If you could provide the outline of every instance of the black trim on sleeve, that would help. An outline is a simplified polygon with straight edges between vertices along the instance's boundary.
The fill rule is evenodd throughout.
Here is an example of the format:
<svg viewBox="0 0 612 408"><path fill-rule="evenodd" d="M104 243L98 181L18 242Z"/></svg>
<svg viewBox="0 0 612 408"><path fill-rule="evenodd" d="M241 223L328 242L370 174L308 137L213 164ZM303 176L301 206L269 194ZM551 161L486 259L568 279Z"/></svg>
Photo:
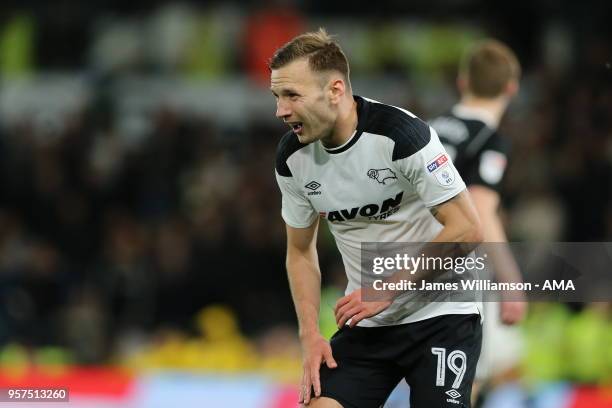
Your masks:
<svg viewBox="0 0 612 408"><path fill-rule="evenodd" d="M281 139L277 147L275 168L279 175L286 177L292 177L292 174L287 164L288 159L293 153L308 145L300 143L296 134L292 131L288 131Z"/></svg>

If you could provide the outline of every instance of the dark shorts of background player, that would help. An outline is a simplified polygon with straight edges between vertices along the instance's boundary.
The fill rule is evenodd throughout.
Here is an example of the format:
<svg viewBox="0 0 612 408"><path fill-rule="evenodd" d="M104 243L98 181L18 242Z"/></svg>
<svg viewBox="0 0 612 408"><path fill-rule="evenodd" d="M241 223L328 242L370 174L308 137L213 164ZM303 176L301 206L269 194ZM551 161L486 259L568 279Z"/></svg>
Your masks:
<svg viewBox="0 0 612 408"><path fill-rule="evenodd" d="M336 400L345 408L378 408L382 406L392 391L403 377L410 386L410 408L465 408L470 407L471 390L482 342L482 329L479 314L445 315L413 323L391 326L366 328L362 327L350 328L346 326L335 333L331 340L333 355L338 364L337 369L329 369L323 364L320 372L322 395Z"/></svg>

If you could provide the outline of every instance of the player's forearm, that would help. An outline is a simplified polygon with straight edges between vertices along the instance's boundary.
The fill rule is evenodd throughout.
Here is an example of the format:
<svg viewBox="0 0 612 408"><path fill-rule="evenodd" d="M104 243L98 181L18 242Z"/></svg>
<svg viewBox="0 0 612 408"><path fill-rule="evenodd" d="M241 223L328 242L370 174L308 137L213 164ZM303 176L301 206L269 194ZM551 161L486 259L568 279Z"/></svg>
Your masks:
<svg viewBox="0 0 612 408"><path fill-rule="evenodd" d="M500 218L496 211L484 211L480 213L483 226L483 230L484 242L489 243L485 248L490 255L490 259L493 265L496 279L501 282L522 282L522 278L514 257L507 243L507 238Z"/></svg>
<svg viewBox="0 0 612 408"><path fill-rule="evenodd" d="M457 215L443 220L443 229L432 239L431 243L448 243L452 242L457 243L478 244L483 241L483 230L480 221L477 216L465 216Z"/></svg>
<svg viewBox="0 0 612 408"><path fill-rule="evenodd" d="M442 243L446 242L467 243L472 243L477 244L483 241L483 234L479 223L457 222L458 223L447 224L434 238L431 242Z"/></svg>
<svg viewBox="0 0 612 408"><path fill-rule="evenodd" d="M430 208L432 215L443 225L443 229L431 240L435 243L442 242L471 243L477 244L483 241L483 234L480 219L467 191L463 191L452 199L436 207Z"/></svg>
<svg viewBox="0 0 612 408"><path fill-rule="evenodd" d="M484 242L507 242L507 237L504 230L501 220L496 210L489 210L487 211L480 211L480 215L483 229L483 238Z"/></svg>
<svg viewBox="0 0 612 408"><path fill-rule="evenodd" d="M319 319L321 283L321 277L316 254L309 256L299 253L292 253L287 255L287 269L290 287L299 325L299 330L300 338L319 333Z"/></svg>
<svg viewBox="0 0 612 408"><path fill-rule="evenodd" d="M482 241L482 233L478 218L474 218L476 223L464 222L447 221L440 233L434 237L431 242L427 243L419 248L419 255L425 259L430 259L459 258L464 257L475 249ZM421 269L417 270L401 269L389 277L383 280L387 283L395 283L403 281L418 282L422 280L429 280L434 279L441 274L446 273L446 269ZM390 291L386 292L377 290L378 299L385 300L391 300L398 296L402 293L399 291Z"/></svg>

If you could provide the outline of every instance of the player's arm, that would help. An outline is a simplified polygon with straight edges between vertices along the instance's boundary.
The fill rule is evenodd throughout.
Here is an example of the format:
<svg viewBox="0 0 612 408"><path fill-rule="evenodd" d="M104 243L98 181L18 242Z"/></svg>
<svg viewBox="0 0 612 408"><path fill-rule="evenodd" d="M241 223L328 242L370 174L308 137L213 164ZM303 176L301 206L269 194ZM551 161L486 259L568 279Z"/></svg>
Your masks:
<svg viewBox="0 0 612 408"><path fill-rule="evenodd" d="M318 320L320 304L320 292L321 278L316 247L316 237L319 223L317 219L309 228L295 228L287 225L287 250L286 265L290 287L298 319L300 337L319 333Z"/></svg>
<svg viewBox="0 0 612 408"><path fill-rule="evenodd" d="M300 394L300 402L308 404L311 398L311 386L317 398L321 392L319 374L320 365L325 361L329 368L335 368L337 364L333 358L330 345L321 335L319 329L319 321L321 277L316 246L318 219L308 228L295 228L287 225L287 253L286 264L289 282L299 324L299 334L303 355L303 375Z"/></svg>
<svg viewBox="0 0 612 408"><path fill-rule="evenodd" d="M430 208L432 215L443 225L443 229L434 238L431 242L449 242L480 243L483 239L483 233L479 216L467 190L464 190L446 202Z"/></svg>
<svg viewBox="0 0 612 408"><path fill-rule="evenodd" d="M483 233L481 221L469 193L466 188L450 199L440 204L429 208L430 212L443 227L441 231L427 244L421 248L422 253L429 257L464 257L476 248L483 240ZM421 279L432 278L436 275L433 270L419 275ZM440 245L440 243L453 243L453 245ZM401 277L404 273L399 273L397 277Z"/></svg>
<svg viewBox="0 0 612 408"><path fill-rule="evenodd" d="M485 186L479 185L471 185L468 189L472 197L473 202L480 217L483 229L483 240L486 242L507 242L507 238L501 221L498 212L500 200L499 194L494 190Z"/></svg>
<svg viewBox="0 0 612 408"><path fill-rule="evenodd" d="M474 203L482 222L484 242L499 243L488 246L497 280L503 282L522 282L522 278L517 264L509 248L504 244L508 242L498 211L500 200L499 194L491 188L481 185L470 185L469 190ZM501 315L501 320L506 324L514 324L520 322L524 317L527 308L521 292L514 292L511 301L502 302L500 311Z"/></svg>

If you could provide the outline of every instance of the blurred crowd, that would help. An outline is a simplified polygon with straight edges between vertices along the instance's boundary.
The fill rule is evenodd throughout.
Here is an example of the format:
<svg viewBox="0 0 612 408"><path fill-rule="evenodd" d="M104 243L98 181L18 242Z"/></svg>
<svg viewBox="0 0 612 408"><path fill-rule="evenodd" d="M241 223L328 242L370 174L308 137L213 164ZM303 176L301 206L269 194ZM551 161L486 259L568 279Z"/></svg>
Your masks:
<svg viewBox="0 0 612 408"><path fill-rule="evenodd" d="M237 315L238 331L260 341L261 350L276 350L296 323L284 268L284 226L280 217L280 197L273 174L276 143L285 130L270 108L268 115L243 115L239 124L205 111L195 113L163 99L146 110L136 138L125 121L122 99L108 92L125 77L137 73L190 76L202 72L222 85L245 81L249 87L266 87L265 54L303 28L313 28L321 21L284 8L241 16L227 12L194 14L173 7L150 18L169 31L159 38L192 45L181 53L159 40L158 65L142 56L143 45L132 42L146 29L132 17L120 17L113 23L101 18L90 48L93 67L73 60L75 72L88 72L91 96L58 119L43 121L38 113L9 114L11 102L4 97L0 131L0 345L57 346L68 350L74 362L103 363L174 333L186 336L203 334L195 320L200 310L211 305L225 305ZM552 26L540 34L542 55L502 28L498 34L516 48L525 60L521 94L502 123L501 132L513 141L513 155L504 186L504 213L511 241L612 241L612 86L610 43L569 27ZM360 95L360 83L371 89L392 80L395 86L383 96L427 119L451 107L455 99L454 70L461 47L471 39L490 34L473 28L444 32L422 29L418 38L430 45L445 46L436 58L411 43L415 28L397 18L390 29L370 21L348 41L349 58L355 54L354 91ZM48 58L48 50L37 54L27 34L35 32L36 16L20 14L6 25L2 45L4 85L45 72L32 56ZM326 229L322 229L320 255L325 284L341 286L339 257ZM347 32L341 19L326 21L329 32ZM203 41L193 44L183 28L188 27ZM222 95L196 95L214 104ZM574 33L566 49L554 44ZM374 54L367 44L381 44Z"/></svg>
<svg viewBox="0 0 612 408"><path fill-rule="evenodd" d="M248 332L269 324L292 321L293 314L283 270L284 231L279 216L279 205L273 177L274 137L280 129L253 129L256 133L270 134L269 143L225 145L219 143L214 124L204 120L197 122L183 121L176 112L161 110L155 114L153 131L139 145L127 147L108 122L91 112L84 112L72 118L64 133L48 137L37 132L26 122L2 134L2 201L1 256L3 315L2 340L41 344L61 342L82 351L86 360L97 361L106 356L115 334L137 330L146 332L165 324L187 330L195 313L205 305L221 302L229 305L238 312Z"/></svg>

